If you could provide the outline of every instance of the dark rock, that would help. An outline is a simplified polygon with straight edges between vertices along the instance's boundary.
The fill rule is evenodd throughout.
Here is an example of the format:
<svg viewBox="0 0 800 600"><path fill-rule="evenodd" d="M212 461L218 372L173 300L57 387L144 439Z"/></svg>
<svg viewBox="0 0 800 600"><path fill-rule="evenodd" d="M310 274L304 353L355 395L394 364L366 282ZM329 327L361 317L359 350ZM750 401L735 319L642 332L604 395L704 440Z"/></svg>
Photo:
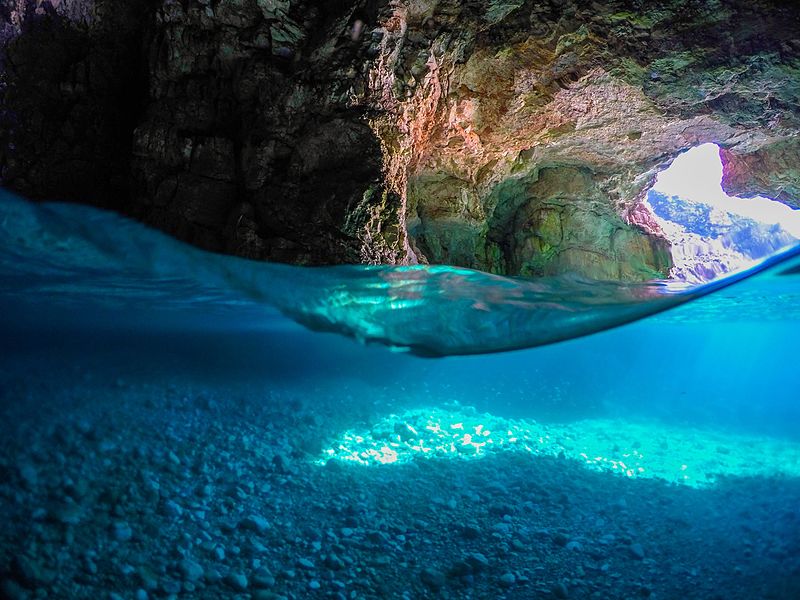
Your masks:
<svg viewBox="0 0 800 600"><path fill-rule="evenodd" d="M225 582L234 589L238 591L245 591L248 587L248 580L245 575L240 572L236 571L231 571L225 578Z"/></svg>
<svg viewBox="0 0 800 600"><path fill-rule="evenodd" d="M440 590L446 583L445 575L439 571L431 568L426 568L421 573L420 578L422 582L433 590Z"/></svg>
<svg viewBox="0 0 800 600"><path fill-rule="evenodd" d="M257 588L272 588L275 584L275 579L271 572L265 568L262 567L255 571L252 576L252 585Z"/></svg>
<svg viewBox="0 0 800 600"><path fill-rule="evenodd" d="M467 556L465 560L469 564L473 571L477 573L487 569L489 566L489 560L481 553L472 553Z"/></svg>
<svg viewBox="0 0 800 600"><path fill-rule="evenodd" d="M28 596L27 592L18 584L14 581L9 579L0 580L0 596L6 600L27 600Z"/></svg>
<svg viewBox="0 0 800 600"><path fill-rule="evenodd" d="M512 587L516 582L516 576L509 572L507 572L500 576L499 581L500 586L506 588Z"/></svg>
<svg viewBox="0 0 800 600"><path fill-rule="evenodd" d="M566 600L569 596L568 588L566 586L563 582L558 582L551 587L551 591L554 597L564 600Z"/></svg>
<svg viewBox="0 0 800 600"><path fill-rule="evenodd" d="M27 588L36 589L50 584L55 578L56 574L52 571L44 567L40 562L22 554L17 554L11 561L11 573L16 580Z"/></svg>
<svg viewBox="0 0 800 600"><path fill-rule="evenodd" d="M638 560L643 560L645 557L645 553L644 549L642 545L638 543L633 543L628 547L631 556Z"/></svg>
<svg viewBox="0 0 800 600"><path fill-rule="evenodd" d="M447 575L454 578L463 577L463 576L472 574L473 570L472 566L465 560L455 562L448 571Z"/></svg>
<svg viewBox="0 0 800 600"><path fill-rule="evenodd" d="M250 515L241 521L239 525L241 528L254 531L260 534L263 534L271 528L270 524L264 517L257 515Z"/></svg>
<svg viewBox="0 0 800 600"><path fill-rule="evenodd" d="M198 563L189 559L182 559L178 565L178 569L185 580L192 582L200 581L204 576L204 568Z"/></svg>
<svg viewBox="0 0 800 600"><path fill-rule="evenodd" d="M115 522L112 526L112 534L116 540L122 542L126 542L132 539L133 535L132 529L128 523L123 521Z"/></svg>
<svg viewBox="0 0 800 600"><path fill-rule="evenodd" d="M472 525L466 525L462 527L461 532L465 539L471 540L479 538L481 533L479 527Z"/></svg>

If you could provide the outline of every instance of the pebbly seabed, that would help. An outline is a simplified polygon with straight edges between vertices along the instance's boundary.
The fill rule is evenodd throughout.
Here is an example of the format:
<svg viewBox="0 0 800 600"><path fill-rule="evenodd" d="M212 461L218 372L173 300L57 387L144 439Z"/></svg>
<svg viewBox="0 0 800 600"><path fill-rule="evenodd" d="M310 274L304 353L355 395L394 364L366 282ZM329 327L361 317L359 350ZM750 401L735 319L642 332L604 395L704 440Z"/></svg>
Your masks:
<svg viewBox="0 0 800 600"><path fill-rule="evenodd" d="M546 456L497 451L475 459L418 458L404 463L367 465L324 457L341 432L356 424L367 430L381 419L430 400L425 389L403 395L394 387L366 381L338 379L330 383L188 382L167 369L142 381L134 372L50 364L43 372L1 371L3 444L0 501L6 524L0 531L1 592L4 598L276 598L590 598L594 600L629 598L791 598L800 587L800 478L722 477L706 488L651 478L633 478L591 469L569 456L570 440L552 440L563 449ZM648 440L618 438L618 444L641 448ZM737 448L715 448L722 460ZM352 401L368 395L370 402Z"/></svg>

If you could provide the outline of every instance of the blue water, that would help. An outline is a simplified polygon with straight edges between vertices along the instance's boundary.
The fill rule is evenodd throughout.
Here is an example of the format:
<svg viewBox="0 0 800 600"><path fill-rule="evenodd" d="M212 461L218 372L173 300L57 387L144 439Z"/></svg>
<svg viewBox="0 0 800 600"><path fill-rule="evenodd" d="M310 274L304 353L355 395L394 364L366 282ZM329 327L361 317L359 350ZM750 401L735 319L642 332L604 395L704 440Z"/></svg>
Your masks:
<svg viewBox="0 0 800 600"><path fill-rule="evenodd" d="M35 205L5 195L0 200L0 384L2 432L0 463L0 598L141 598L800 598L800 386L795 358L800 337L800 249L790 249L747 272L695 289L666 282L623 284L568 277L528 281L445 267L368 267L300 268L205 254L120 217L90 208L59 204Z"/></svg>

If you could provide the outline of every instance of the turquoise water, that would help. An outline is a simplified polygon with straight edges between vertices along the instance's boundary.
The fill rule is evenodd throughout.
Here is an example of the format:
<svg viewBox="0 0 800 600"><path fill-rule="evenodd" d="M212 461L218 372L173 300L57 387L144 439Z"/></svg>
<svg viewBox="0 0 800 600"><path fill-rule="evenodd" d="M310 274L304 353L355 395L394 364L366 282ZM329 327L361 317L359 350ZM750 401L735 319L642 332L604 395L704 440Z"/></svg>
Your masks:
<svg viewBox="0 0 800 600"><path fill-rule="evenodd" d="M107 598L800 598L800 396L796 355L800 329L800 249L790 249L749 271L694 289L674 283L622 284L567 277L527 282L448 267L347 267L312 269L257 263L202 253L120 217L82 206L30 204L6 195L0 201L0 383L2 428L0 502L6 525L0 532L0 598Z"/></svg>

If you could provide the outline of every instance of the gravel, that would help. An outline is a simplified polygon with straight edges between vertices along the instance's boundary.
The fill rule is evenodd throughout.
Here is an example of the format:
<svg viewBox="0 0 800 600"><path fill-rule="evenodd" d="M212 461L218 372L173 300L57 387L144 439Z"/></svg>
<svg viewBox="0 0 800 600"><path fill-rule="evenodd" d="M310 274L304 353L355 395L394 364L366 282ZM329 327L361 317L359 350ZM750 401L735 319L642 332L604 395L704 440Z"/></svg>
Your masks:
<svg viewBox="0 0 800 600"><path fill-rule="evenodd" d="M0 457L0 508L6 517L0 533L0 598L30 600L37 597L148 598L345 598L424 598L436 594L449 598L681 598L701 600L717 596L732 600L800 597L796 575L800 570L800 486L795 480L735 480L701 491L656 480L631 480L584 469L580 464L556 457L535 458L498 454L487 460L419 460L408 464L367 467L342 463L326 468L318 450L356 417L341 409L342 391L241 393L228 388L206 389L201 397L179 384L141 385L127 377L125 387L96 386L98 391L46 389L33 416L3 408L4 452ZM379 393L361 418L368 422L372 412L389 413Z"/></svg>

